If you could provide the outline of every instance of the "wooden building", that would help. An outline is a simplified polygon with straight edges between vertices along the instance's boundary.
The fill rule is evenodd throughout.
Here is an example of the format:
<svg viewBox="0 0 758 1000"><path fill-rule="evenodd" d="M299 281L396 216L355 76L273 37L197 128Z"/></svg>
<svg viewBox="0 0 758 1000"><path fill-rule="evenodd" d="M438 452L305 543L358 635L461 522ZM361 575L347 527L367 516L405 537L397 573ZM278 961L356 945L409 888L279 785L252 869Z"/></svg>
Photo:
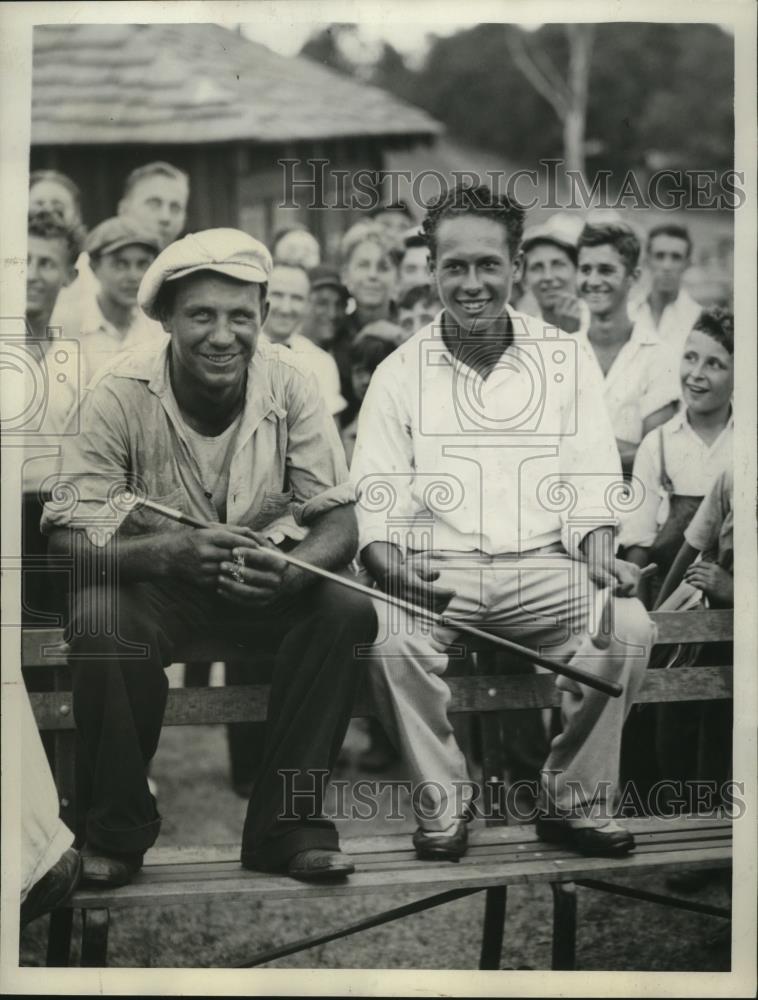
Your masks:
<svg viewBox="0 0 758 1000"><path fill-rule="evenodd" d="M217 24L158 24L150 25L49 25L34 30L31 169L54 168L67 174L82 188L84 220L89 226L114 213L127 175L135 166L164 159L187 171L192 181L187 229L232 225L268 241L275 230L298 219L308 225L333 257L341 233L360 212L347 208L321 208L350 202L351 184L359 171L364 189L368 172L383 169L387 152L433 142L443 128L426 113L377 88L364 85L300 57L284 57ZM287 188L287 178L315 179L314 189ZM326 167L308 165L308 160L327 160ZM282 167L281 160L298 160L299 166ZM332 170L348 172L335 179Z"/></svg>

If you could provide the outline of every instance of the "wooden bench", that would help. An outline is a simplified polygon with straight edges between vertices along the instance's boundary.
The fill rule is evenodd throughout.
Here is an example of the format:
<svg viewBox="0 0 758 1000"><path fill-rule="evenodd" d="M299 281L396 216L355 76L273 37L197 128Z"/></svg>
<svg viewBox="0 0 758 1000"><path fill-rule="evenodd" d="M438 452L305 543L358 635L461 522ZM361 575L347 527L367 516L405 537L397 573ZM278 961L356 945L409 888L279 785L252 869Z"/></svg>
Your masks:
<svg viewBox="0 0 758 1000"><path fill-rule="evenodd" d="M431 895L327 934L322 934L253 956L244 966L250 967L481 891L485 896L480 966L483 970L500 968L508 885L547 882L553 890L553 969L574 969L576 929L576 885L725 917L730 911L606 882L606 878L731 864L731 824L728 818L683 816L674 819L642 818L627 821L637 840L636 852L623 859L586 858L537 839L532 826L493 825L471 830L471 847L460 863L417 861L407 833L343 839L343 847L357 859L357 872L343 884L320 886L243 870L238 861L239 846L155 848L147 853L144 868L131 885L113 891L79 889L66 907L51 914L47 965L68 965L75 910L82 911L81 965L106 966L110 911L137 906L157 906L214 899L308 899L315 896L358 895L402 889ZM504 675L498 672L498 654L479 651L472 676L448 677L452 693L450 712L480 716L483 779L492 785L506 781L500 727L507 712L555 707L561 700L551 675ZM216 688L171 688L163 725L201 725L265 720L268 688L256 685ZM57 782L63 818L74 826L74 727L70 692L66 691L66 669L58 671L57 691L30 695L39 729L55 733ZM641 703L694 702L731 698L731 667L724 665L649 671L637 701ZM661 643L730 641L732 637L732 611L654 613ZM47 665L66 668L60 651L61 631L28 629L23 633L22 662L25 668ZM214 661L240 656L240 650L195 644L187 659ZM361 693L353 710L355 718L372 714L368 699Z"/></svg>

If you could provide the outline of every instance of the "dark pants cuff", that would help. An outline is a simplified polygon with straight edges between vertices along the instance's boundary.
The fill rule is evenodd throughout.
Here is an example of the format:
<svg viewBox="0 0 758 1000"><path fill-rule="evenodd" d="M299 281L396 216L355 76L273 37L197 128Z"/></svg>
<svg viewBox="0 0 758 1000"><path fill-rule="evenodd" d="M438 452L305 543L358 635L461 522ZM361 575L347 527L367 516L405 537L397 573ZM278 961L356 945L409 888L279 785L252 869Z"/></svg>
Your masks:
<svg viewBox="0 0 758 1000"><path fill-rule="evenodd" d="M161 818L160 817L142 826L119 830L105 828L89 817L86 826L86 840L89 847L101 850L106 853L125 854L145 853L156 842L161 826Z"/></svg>

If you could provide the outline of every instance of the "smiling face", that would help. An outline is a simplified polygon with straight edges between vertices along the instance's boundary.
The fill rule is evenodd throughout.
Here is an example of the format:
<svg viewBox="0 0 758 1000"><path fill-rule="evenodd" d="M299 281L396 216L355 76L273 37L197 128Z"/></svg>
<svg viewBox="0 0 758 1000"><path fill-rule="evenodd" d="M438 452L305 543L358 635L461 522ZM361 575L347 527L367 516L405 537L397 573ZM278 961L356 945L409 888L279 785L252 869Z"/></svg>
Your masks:
<svg viewBox="0 0 758 1000"><path fill-rule="evenodd" d="M91 259L92 270L98 280L102 294L108 299L119 306L128 308L136 305L139 286L145 272L156 256L156 250L138 244L133 244L122 247L111 253L102 254Z"/></svg>
<svg viewBox="0 0 758 1000"><path fill-rule="evenodd" d="M525 253L524 277L526 286L533 294L541 310L550 310L563 295L576 293L577 269L567 252L554 244L545 242L536 244Z"/></svg>
<svg viewBox="0 0 758 1000"><path fill-rule="evenodd" d="M247 367L255 350L259 334L268 310L268 302L261 303L261 286L254 283L244 283L214 272L201 271L180 280L169 314L162 321L164 328L171 336L172 376L186 387L196 387L207 394L244 386Z"/></svg>
<svg viewBox="0 0 758 1000"><path fill-rule="evenodd" d="M272 339L278 341L286 340L300 325L307 309L309 292L309 280L307 275L301 268L281 265L276 265L272 272L269 283L269 297L270 309L265 329L268 336Z"/></svg>
<svg viewBox="0 0 758 1000"><path fill-rule="evenodd" d="M185 225L187 204L189 193L188 186L183 180L165 175L157 174L140 179L119 204L119 214L133 220L138 228L157 235L165 245L177 238Z"/></svg>
<svg viewBox="0 0 758 1000"><path fill-rule="evenodd" d="M578 272L578 290L593 315L604 316L616 312L626 305L629 292L637 277L638 269L628 272L623 258L611 243L595 246L582 246L579 251Z"/></svg>
<svg viewBox="0 0 758 1000"><path fill-rule="evenodd" d="M710 413L726 407L731 399L734 386L734 372L733 357L721 343L700 330L692 330L686 340L680 366L680 376L684 401L688 409L701 414Z"/></svg>
<svg viewBox="0 0 758 1000"><path fill-rule="evenodd" d="M444 219L439 225L436 236L436 259L433 266L442 303L448 313L462 329L478 333L486 331L503 316L510 293L514 270L507 244L507 231L504 225L490 218L468 214Z"/></svg>
<svg viewBox="0 0 758 1000"><path fill-rule="evenodd" d="M28 240L26 301L26 314L31 320L41 317L45 320L50 316L61 288L70 283L76 275L71 264L66 240L58 237L46 238L30 234Z"/></svg>
<svg viewBox="0 0 758 1000"><path fill-rule="evenodd" d="M388 306L396 285L397 271L387 251L376 240L368 239L356 245L344 269L343 281L359 308L378 310Z"/></svg>
<svg viewBox="0 0 758 1000"><path fill-rule="evenodd" d="M677 237L664 234L657 234L652 240L647 252L647 260L653 287L658 291L671 294L678 293L682 277L690 262L688 241Z"/></svg>
<svg viewBox="0 0 758 1000"><path fill-rule="evenodd" d="M44 210L59 214L68 226L79 222L79 211L72 193L66 186L53 179L43 179L35 183L29 191L29 206L30 212Z"/></svg>

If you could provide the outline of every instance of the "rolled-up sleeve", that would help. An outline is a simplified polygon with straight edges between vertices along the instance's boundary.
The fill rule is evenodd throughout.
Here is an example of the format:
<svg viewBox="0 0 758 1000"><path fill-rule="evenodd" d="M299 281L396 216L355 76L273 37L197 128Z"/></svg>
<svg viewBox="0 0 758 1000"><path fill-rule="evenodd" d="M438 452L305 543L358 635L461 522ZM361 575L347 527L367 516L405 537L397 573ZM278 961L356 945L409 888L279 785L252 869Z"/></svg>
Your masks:
<svg viewBox="0 0 758 1000"><path fill-rule="evenodd" d="M567 386L563 417L563 430L559 445L559 464L561 481L571 498L571 503L561 513L561 540L568 553L579 558L579 547L585 536L599 527L608 525L618 527L618 507L623 507L625 494L618 451L603 392L599 371L583 346L577 350L576 378Z"/></svg>
<svg viewBox="0 0 758 1000"><path fill-rule="evenodd" d="M292 371L289 378L287 409L287 444L286 461L287 479L293 494L291 508L296 522L303 526L309 525L318 517L333 508L354 503L355 495L349 479L343 447L334 420L329 413L315 377Z"/></svg>
<svg viewBox="0 0 758 1000"><path fill-rule="evenodd" d="M391 509L392 519L409 523L421 509L411 494L415 467L410 415L405 401L410 397L405 391L399 367L393 355L375 371L359 414L357 437L351 465L351 479L355 490L359 533L359 551L374 541L388 541L388 515Z"/></svg>
<svg viewBox="0 0 758 1000"><path fill-rule="evenodd" d="M660 428L657 428L644 438L635 456L632 481L630 485L634 507L621 517L620 543L628 548L633 546L650 547L656 539L658 513L661 505L660 486L660 478L661 472L659 454Z"/></svg>
<svg viewBox="0 0 758 1000"><path fill-rule="evenodd" d="M128 484L129 454L129 437L126 416L108 377L83 394L79 407L79 429L76 434L64 437L58 471L51 489L51 498L45 505L41 522L41 531L48 535L54 528L75 525L79 527L115 531L130 511L118 502L118 495Z"/></svg>

